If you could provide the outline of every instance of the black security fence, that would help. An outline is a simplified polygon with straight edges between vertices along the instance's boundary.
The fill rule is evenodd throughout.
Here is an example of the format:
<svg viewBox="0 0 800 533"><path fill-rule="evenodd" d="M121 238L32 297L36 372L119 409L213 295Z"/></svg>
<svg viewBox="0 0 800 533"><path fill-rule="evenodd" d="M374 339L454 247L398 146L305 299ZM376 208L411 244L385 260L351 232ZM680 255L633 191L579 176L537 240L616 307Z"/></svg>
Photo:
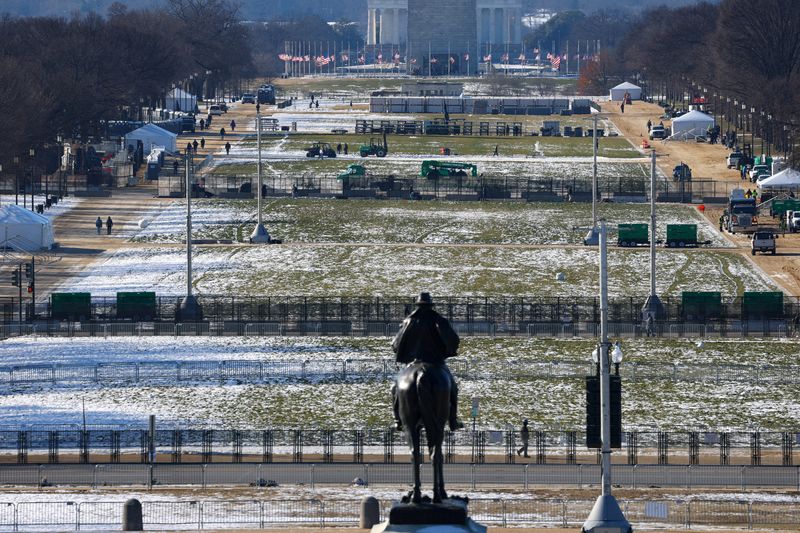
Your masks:
<svg viewBox="0 0 800 533"><path fill-rule="evenodd" d="M274 332L326 333L326 326L333 333L347 334L353 332L398 325L415 307L413 297L335 297L198 295L203 313L202 325L185 325L186 332L208 333L210 322L232 334L246 334L246 327L281 325L281 331ZM484 334L529 334L535 325L554 326L562 335L564 329L592 328L600 321L600 302L598 297L464 297L434 296L435 309L458 328ZM709 292L714 297L696 301L680 296L663 296L664 314L658 317L656 331L679 332L670 326L688 324L737 331L748 328L756 334L760 328L770 332L776 322L788 328L800 319L800 303L797 297L767 291L732 298ZM86 297L74 301L74 307L62 307L55 310L53 300L36 303L35 312L24 297L22 307L16 298L0 299L0 315L4 324L40 321L40 333L47 333L47 321L123 323L146 322L151 333L155 323L181 323L179 309L182 296L153 296L148 306L133 313L120 311L117 297L90 296L86 293L77 293ZM641 324L645 296L616 297L610 300L608 320L613 324Z"/></svg>
<svg viewBox="0 0 800 533"><path fill-rule="evenodd" d="M148 430L107 427L85 429L67 426L38 429L0 429L0 462L22 464L35 463L214 463L334 463L406 463L409 458L404 433L385 428L365 429L274 429L252 430L218 429L160 429L151 434ZM621 448L615 456L617 461L629 464L690 465L771 465L794 466L800 434L794 431L771 432L677 431L627 431L622 433ZM527 449L520 454L523 444L516 429L486 429L447 431L444 442L445 461L449 463L472 463L599 464L599 450L587 448L586 434L582 431L541 429L531 427Z"/></svg>
<svg viewBox="0 0 800 533"><path fill-rule="evenodd" d="M466 171L460 176L439 177L434 179L407 173L355 175L338 178L337 173L303 172L286 172L265 177L261 193L266 197L320 197L474 201L493 200L541 201L591 201L592 181L587 177L519 175L497 176L471 175ZM691 202L714 196L726 196L724 188L709 181L678 182L661 176L656 181L657 202ZM257 191L255 175L224 175L212 173L201 180L197 195L237 198L255 198ZM649 176L643 174L639 176L599 176L598 181L598 195L601 200L634 200L644 201L649 198L650 184ZM178 175L159 177L160 186L173 197L185 195L184 180Z"/></svg>

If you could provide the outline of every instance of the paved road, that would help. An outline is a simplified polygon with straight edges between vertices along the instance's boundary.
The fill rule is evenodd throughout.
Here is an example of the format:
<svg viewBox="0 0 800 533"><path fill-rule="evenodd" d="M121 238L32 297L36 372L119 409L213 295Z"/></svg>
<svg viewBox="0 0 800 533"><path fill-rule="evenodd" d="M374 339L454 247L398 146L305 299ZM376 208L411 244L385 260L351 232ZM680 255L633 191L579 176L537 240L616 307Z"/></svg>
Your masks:
<svg viewBox="0 0 800 533"><path fill-rule="evenodd" d="M142 464L76 464L0 465L0 485L27 486L49 485L56 486L146 486L153 484L162 486L257 485L271 479L281 485L348 485L358 478L371 485L394 485L411 483L411 470L408 464L373 464L337 463L332 464L286 463L251 464L212 463L208 464L157 464L153 466ZM633 488L656 487L698 487L738 489L769 488L800 489L800 467L758 466L614 465L613 484ZM534 486L565 486L579 487L599 484L600 469L598 465L472 464L447 464L445 475L450 485L476 488L501 487L525 489ZM426 466L422 470L424 482L430 483L430 468Z"/></svg>

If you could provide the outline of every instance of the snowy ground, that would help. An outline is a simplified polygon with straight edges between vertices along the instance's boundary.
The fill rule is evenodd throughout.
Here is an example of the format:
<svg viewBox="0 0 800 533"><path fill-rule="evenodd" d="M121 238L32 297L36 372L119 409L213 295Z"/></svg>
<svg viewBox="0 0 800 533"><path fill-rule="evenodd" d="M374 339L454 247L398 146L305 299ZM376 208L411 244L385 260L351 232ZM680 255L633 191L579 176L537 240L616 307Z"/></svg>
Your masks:
<svg viewBox="0 0 800 533"><path fill-rule="evenodd" d="M287 427L324 428L384 427L390 423L390 397L386 383L309 383L244 385L234 382L105 388L89 385L64 389L47 387L10 391L0 397L4 425L80 424L84 401L88 423L145 426L148 415L155 414L166 428L171 425L232 428ZM26 363L261 359L275 361L305 359L390 358L389 339L351 338L156 338L66 339L14 339L3 342L0 365L19 363L23 354ZM777 431L800 425L800 389L797 385L738 382L712 383L659 381L629 381L623 389L623 414L626 428L645 430L747 430L754 428ZM530 419L536 428L580 428L584 422L585 387L582 378L538 379L513 375L513 370L507 378L488 380L460 380L462 417L468 417L469 398L481 397L481 426L498 428L517 423L521 415ZM781 365L794 364L798 345L793 341L708 341L702 349L687 341L661 341L633 340L624 342L625 362L736 363L751 361ZM503 365L524 370L532 361L555 360L586 361L593 345L587 340L480 339L464 338L460 358L470 361L470 366L498 372Z"/></svg>
<svg viewBox="0 0 800 533"><path fill-rule="evenodd" d="M581 244L584 234L572 228L591 225L591 205L581 203L431 202L363 200L346 202L324 199L267 199L264 204L263 221L270 232L287 243L364 243L387 244L413 243L436 244L523 244L540 245ZM211 200L193 201L193 231L197 238L236 240L237 234L247 237L256 221L256 202L252 200ZM657 240L665 240L667 224L693 223L698 225L699 239L717 247L732 247L729 241L720 235L694 207L675 204L659 204L658 209ZM144 242L175 243L185 239L185 201L175 201L149 221L148 227L137 234L135 240ZM641 204L612 204L599 205L598 215L611 223L649 223L649 206ZM613 243L616 234L613 225L610 234Z"/></svg>
<svg viewBox="0 0 800 533"><path fill-rule="evenodd" d="M49 219L53 219L70 210L80 203L80 199L73 196L68 196L59 201L57 204L52 205L50 209L45 209L43 215ZM17 198L13 194L0 195L0 206L3 206L15 203L16 200L19 206L30 209L31 201L30 195L21 195ZM45 194L35 194L33 200L33 205L44 204L46 200Z"/></svg>
<svg viewBox="0 0 800 533"><path fill-rule="evenodd" d="M193 284L199 294L214 295L239 294L245 286L249 295L336 296L394 296L415 294L423 290L442 296L490 295L495 297L528 295L584 296L597 294L597 251L580 248L553 248L541 249L471 246L441 247L406 245L355 245L310 244L256 247L240 246L196 247L193 256ZM170 247L122 248L107 259L70 280L62 289L74 292L89 292L96 296L113 296L119 291L154 291L162 295L179 295L185 292L185 251L177 246ZM679 295L681 291L719 291L727 295L739 295L746 291L774 290L775 284L740 255L711 251L674 251L660 254L657 270L657 291L663 295ZM649 255L645 250L615 250L609 253L610 294L615 297L647 294ZM565 273L565 281L554 281L558 273Z"/></svg>

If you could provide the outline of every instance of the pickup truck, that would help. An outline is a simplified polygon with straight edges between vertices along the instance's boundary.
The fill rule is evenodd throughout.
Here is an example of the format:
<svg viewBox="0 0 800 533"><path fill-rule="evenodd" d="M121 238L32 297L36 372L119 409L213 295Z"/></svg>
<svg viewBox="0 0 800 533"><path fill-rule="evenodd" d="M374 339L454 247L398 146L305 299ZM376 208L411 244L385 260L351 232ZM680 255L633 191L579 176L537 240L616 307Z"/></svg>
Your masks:
<svg viewBox="0 0 800 533"><path fill-rule="evenodd" d="M659 125L655 125L651 127L649 134L649 139L651 140L660 139L664 139L668 137L668 130L663 126Z"/></svg>
<svg viewBox="0 0 800 533"><path fill-rule="evenodd" d="M766 173L768 176L770 173L770 167L767 165L755 165L749 172L750 181L755 182L762 175Z"/></svg>
<svg viewBox="0 0 800 533"><path fill-rule="evenodd" d="M786 211L786 227L789 232L794 233L800 230L800 211Z"/></svg>
<svg viewBox="0 0 800 533"><path fill-rule="evenodd" d="M776 243L777 235L770 231L757 231L752 235L751 246L751 254L754 255L758 252L764 253L769 252L774 256L776 252Z"/></svg>
<svg viewBox="0 0 800 533"><path fill-rule="evenodd" d="M738 168L744 158L744 154L739 151L734 151L729 154L726 161L728 169Z"/></svg>

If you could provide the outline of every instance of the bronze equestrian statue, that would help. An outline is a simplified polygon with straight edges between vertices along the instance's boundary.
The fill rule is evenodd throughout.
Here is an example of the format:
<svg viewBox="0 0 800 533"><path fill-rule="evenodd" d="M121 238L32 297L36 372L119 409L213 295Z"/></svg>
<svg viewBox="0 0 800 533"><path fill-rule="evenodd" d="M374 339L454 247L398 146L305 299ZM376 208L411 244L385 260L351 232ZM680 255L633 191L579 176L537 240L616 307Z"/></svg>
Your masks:
<svg viewBox="0 0 800 533"><path fill-rule="evenodd" d="M460 339L448 321L434 310L430 294L422 292L416 302L417 307L404 321L392 345L397 362L407 364L398 374L392 390L393 406L396 428L405 430L411 448L414 478L413 490L409 493L411 503L420 503L422 499L420 488L420 430L424 427L433 468L433 503L440 503L447 498L444 485L442 444L444 439L445 424L449 422L450 429L455 430L464 426L457 418L458 394L456 383L444 360L456 355Z"/></svg>

